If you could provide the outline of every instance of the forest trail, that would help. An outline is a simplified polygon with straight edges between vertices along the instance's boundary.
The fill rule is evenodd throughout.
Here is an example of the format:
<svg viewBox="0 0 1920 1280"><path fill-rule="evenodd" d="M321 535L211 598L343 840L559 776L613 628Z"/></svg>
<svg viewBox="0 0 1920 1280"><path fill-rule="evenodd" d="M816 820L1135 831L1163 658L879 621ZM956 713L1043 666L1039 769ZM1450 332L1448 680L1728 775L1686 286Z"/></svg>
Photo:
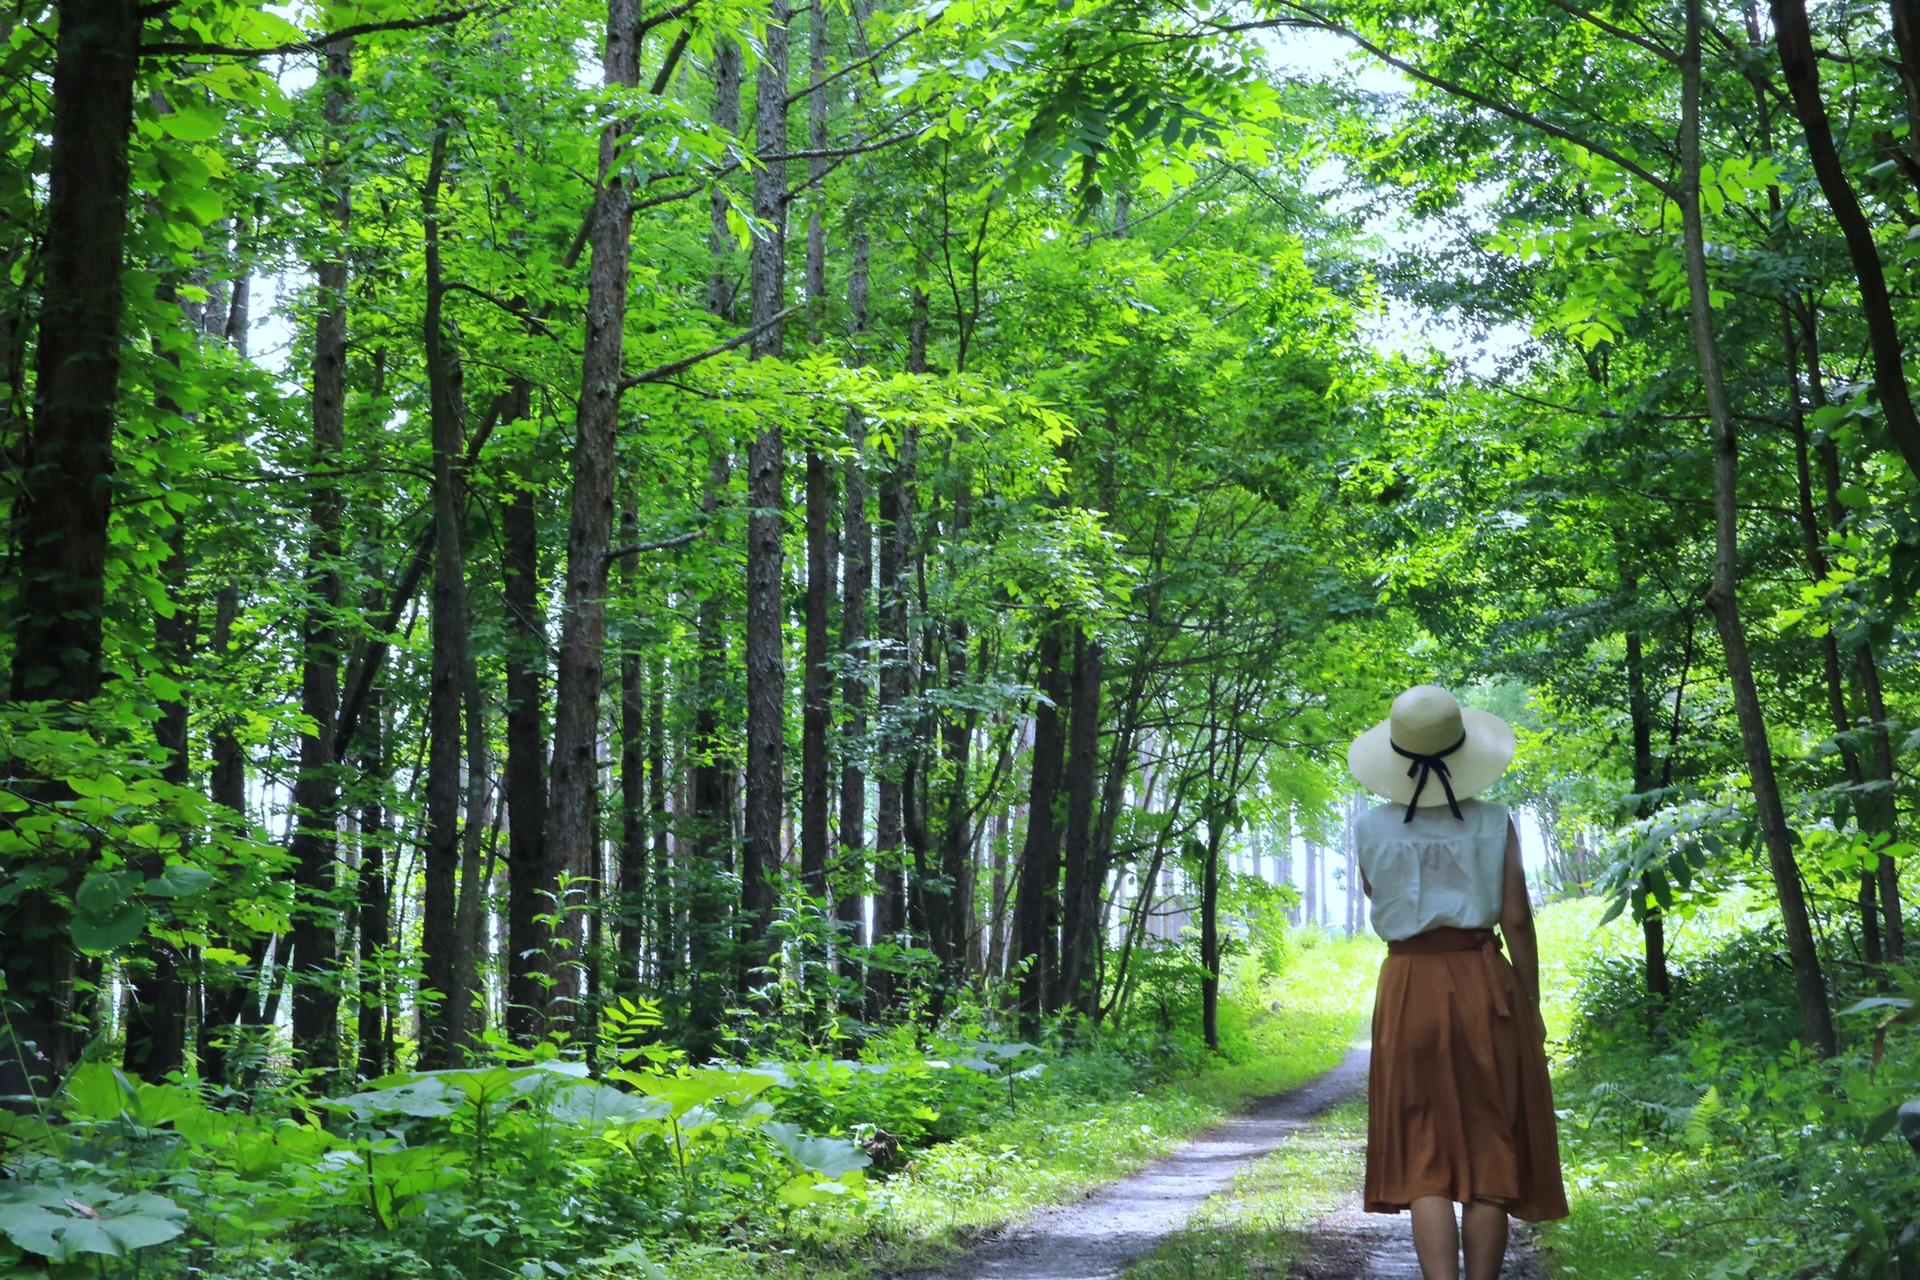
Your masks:
<svg viewBox="0 0 1920 1280"><path fill-rule="evenodd" d="M986 1238L962 1258L944 1268L920 1274L919 1280L1114 1280L1174 1232L1209 1198L1232 1189L1237 1175L1296 1136L1324 1112L1364 1089L1371 1052L1365 1046L1352 1049L1336 1067L1300 1088L1265 1099L1132 1176L1109 1183L1077 1202L1037 1215ZM1354 1203L1321 1220L1299 1274L1312 1280L1419 1280L1406 1218L1363 1214ZM1522 1232L1516 1232L1506 1275L1517 1280L1538 1276Z"/></svg>

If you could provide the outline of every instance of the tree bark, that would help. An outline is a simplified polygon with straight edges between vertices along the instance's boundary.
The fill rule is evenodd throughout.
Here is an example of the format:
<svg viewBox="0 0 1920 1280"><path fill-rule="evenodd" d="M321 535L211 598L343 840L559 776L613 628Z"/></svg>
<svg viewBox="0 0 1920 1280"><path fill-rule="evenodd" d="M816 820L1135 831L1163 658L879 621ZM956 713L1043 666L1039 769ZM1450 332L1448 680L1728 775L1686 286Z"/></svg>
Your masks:
<svg viewBox="0 0 1920 1280"><path fill-rule="evenodd" d="M1839 158L1820 85L1819 71L1804 0L1770 0L1777 47L1793 107L1807 142L1810 161L1848 250L1858 287L1861 314L1867 328L1875 383L1890 440L1915 475L1920 477L1920 424L1904 369L1902 346L1882 263L1868 221Z"/></svg>
<svg viewBox="0 0 1920 1280"><path fill-rule="evenodd" d="M785 494L784 430L776 414L768 414L749 451L745 660L747 693L745 807L742 855L742 983L769 955L784 803L785 677L783 550ZM786 162L775 158L790 150L787 133L789 7L786 0L772 0L756 80L755 141L760 163L754 174L752 196L756 225L750 261L750 322L758 332L749 347L754 359L782 356L783 326L773 319L783 308L785 292L785 237L788 200Z"/></svg>
<svg viewBox="0 0 1920 1280"><path fill-rule="evenodd" d="M734 765L721 732L721 710L727 704L725 596L711 588L699 600L696 627L696 663L693 689L691 819L684 829L692 854L685 862L688 898L688 1032L690 1056L704 1057L715 1044L731 984L732 963L728 911ZM716 183L710 208L709 248L714 261L708 289L708 309L720 319L730 316L734 293L725 270L732 247L725 192ZM732 41L723 40L716 49L714 122L722 131L738 133L743 75L741 52ZM702 511L709 528L717 527L731 480L731 462L724 441L710 442L709 471Z"/></svg>
<svg viewBox="0 0 1920 1280"><path fill-rule="evenodd" d="M627 627L621 643L619 884L617 953L620 967L611 988L618 994L637 992L644 960L649 846L646 776L649 744L644 670L635 628ZM636 497L629 486L622 516L621 542L626 546L638 542L638 518ZM621 567L628 610L637 607L638 555L627 558Z"/></svg>
<svg viewBox="0 0 1920 1280"><path fill-rule="evenodd" d="M389 779L382 714L376 693L368 703L358 765L364 797L358 822L361 840L356 909L359 975L358 1070L363 1079L373 1080L389 1072L394 1065L390 997L385 971L385 953L390 944L391 872L388 862L388 834L383 798Z"/></svg>
<svg viewBox="0 0 1920 1280"><path fill-rule="evenodd" d="M869 489L865 457L865 419L858 409L848 409L846 427L850 455L844 467L841 644L845 672L841 690L843 714L840 790L838 881L841 887L835 914L846 944L859 944L864 912L867 776L862 762L867 732L867 706L874 665L866 644L869 632L867 614L873 579L872 533L867 512ZM868 324L869 239L863 231L854 232L848 288L849 332L855 346L855 361L864 363L858 348ZM859 966L850 949L841 949L838 971L844 979L856 977Z"/></svg>
<svg viewBox="0 0 1920 1280"><path fill-rule="evenodd" d="M558 655L546 849L549 877L557 886L566 877L587 877L593 865L600 697L605 665L606 598L617 464L617 418L630 267L632 178L617 153L629 122L617 119L604 127L600 136L599 183L593 209L582 377L573 452L568 551ZM553 909L565 913L555 938L554 979L547 1013L549 1025L569 1026L580 1013L582 943L580 913L563 903ZM609 0L602 77L609 87L636 87L639 73L637 24L640 0Z"/></svg>
<svg viewBox="0 0 1920 1280"><path fill-rule="evenodd" d="M1626 672L1633 759L1634 789L1637 797L1636 817L1645 817L1652 811L1652 803L1646 798L1657 784L1652 748L1653 710L1646 682L1642 635L1637 630L1629 630L1626 635ZM1644 879L1638 888L1644 900L1642 920L1644 975L1649 994L1663 1003L1671 998L1671 984L1666 951L1663 912L1649 894ZM1636 588L1623 571L1623 585L1630 591Z"/></svg>
<svg viewBox="0 0 1920 1280"><path fill-rule="evenodd" d="M337 929L339 917L335 900L338 806L334 737L339 704L341 572L344 501L335 483L321 478L310 489L307 606L303 630L302 710L316 728L301 738L299 771L293 788L296 907L291 931L292 1034L295 1049L307 1066L331 1072L338 1063ZM344 243L315 271L321 311L315 325L312 418L314 464L321 473L340 465L345 449L348 266ZM350 101L351 47L345 42L328 47L323 111L328 145L344 155ZM336 155L325 164L334 233L344 241L351 217L351 192L343 161Z"/></svg>
<svg viewBox="0 0 1920 1280"><path fill-rule="evenodd" d="M1201 932L1200 945L1203 1040L1208 1050L1218 1052L1220 1046L1218 1016L1220 977L1220 955L1218 921L1219 861L1222 833L1221 824L1211 815L1208 822L1208 836L1204 848L1194 847L1192 851L1203 859L1200 912L1201 916Z"/></svg>
<svg viewBox="0 0 1920 1280"><path fill-rule="evenodd" d="M1063 861L1064 875L1060 977L1060 992L1054 1003L1088 1017L1097 1009L1094 990L1098 921L1105 873L1092 847L1098 769L1102 682L1104 675L1102 646L1081 628L1076 628L1065 770L1066 808Z"/></svg>
<svg viewBox="0 0 1920 1280"><path fill-rule="evenodd" d="M1897 51L1906 101L1908 132L1905 151L1896 151L1896 157L1916 190L1920 190L1920 0L1888 0L1891 28Z"/></svg>
<svg viewBox="0 0 1920 1280"><path fill-rule="evenodd" d="M1852 656L1867 712L1868 755L1870 786L1855 804L1865 828L1890 840L1897 839L1898 818L1888 716L1870 636L1862 635ZM1877 861L1876 888L1884 926L1881 936L1884 957L1898 964L1904 960L1904 928L1897 862L1884 852ZM1810 403L1817 409L1827 406L1816 310L1810 305L1796 308L1805 355ZM1834 529L1844 528L1848 517L1839 495L1842 482L1838 449L1830 437L1816 445L1822 468L1828 521Z"/></svg>
<svg viewBox="0 0 1920 1280"><path fill-rule="evenodd" d="M425 1011L420 1057L427 1068L454 1067L466 1050L473 960L459 889L465 859L462 837L463 706L470 663L470 613L465 564L465 503L460 469L465 443L459 359L449 347L443 317L445 286L441 265L439 204L447 160L448 132L444 124L434 133L422 203L426 289L423 342L429 396L434 524L426 784L425 891L422 920L422 987L438 995L420 1000Z"/></svg>
<svg viewBox="0 0 1920 1280"><path fill-rule="evenodd" d="M1013 916L1012 963L1025 966L1019 983L1017 1007L1023 1035L1037 1034L1040 1016L1047 1011L1047 992L1052 988L1050 958L1055 955L1058 917L1059 842L1055 811L1064 769L1065 738L1061 711L1069 702L1062 638L1063 624L1056 615L1046 621L1038 643L1036 680L1039 696L1034 709L1034 732L1026 836L1020 859Z"/></svg>
<svg viewBox="0 0 1920 1280"><path fill-rule="evenodd" d="M832 723L832 675L827 662L832 642L829 619L835 593L832 485L828 460L810 445L805 460L807 587L805 600L800 835L800 880L806 893L819 899L827 894L827 873L831 844L829 816L833 796L828 744ZM810 196L805 269L810 341L817 344L824 340L824 306L826 299L826 241L820 205L820 184L829 162L822 154L809 159ZM827 74L828 28L822 0L811 0L809 11L810 76L808 149L823 153L828 145L828 96L823 83Z"/></svg>
<svg viewBox="0 0 1920 1280"><path fill-rule="evenodd" d="M508 824L507 963L505 1025L514 1043L529 1045L539 1038L545 1025L554 941L552 928L540 918L550 911L556 887L545 849L547 799L543 691L548 639L539 562L538 525L539 495L532 485L533 465L510 475L502 511L502 589L505 612L506 747L505 778ZM531 385L515 380L506 412L510 421L526 419L531 411Z"/></svg>
<svg viewBox="0 0 1920 1280"><path fill-rule="evenodd" d="M1834 1056L1836 1044L1827 992L1772 761L1768 731L1752 670L1738 598L1738 462L1736 429L1725 390L1711 308L1700 197L1701 0L1687 0L1687 34L1682 59L1682 122L1680 136L1680 206L1692 325L1711 426L1715 523L1715 556L1708 602L1721 636L1729 680L1775 892L1781 912L1800 1008L1803 1034L1809 1046L1824 1057Z"/></svg>

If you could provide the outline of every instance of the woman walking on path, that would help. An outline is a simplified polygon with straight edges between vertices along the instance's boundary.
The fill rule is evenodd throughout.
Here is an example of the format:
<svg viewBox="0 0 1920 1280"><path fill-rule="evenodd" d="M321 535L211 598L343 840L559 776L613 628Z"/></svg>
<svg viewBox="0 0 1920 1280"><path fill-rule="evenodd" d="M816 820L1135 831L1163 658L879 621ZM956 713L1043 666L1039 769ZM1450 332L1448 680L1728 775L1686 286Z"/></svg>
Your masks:
<svg viewBox="0 0 1920 1280"><path fill-rule="evenodd" d="M1373 1213L1412 1212L1414 1245L1426 1280L1457 1280L1463 1234L1467 1280L1496 1280L1505 1255L1509 1215L1534 1222L1567 1216L1539 1001L1537 945L1516 830L1505 807L1472 799L1500 776L1515 753L1513 730L1495 715L1464 708L1439 686L1410 688L1393 702L1390 718L1355 739L1348 767L1361 784L1389 802L1364 812L1355 823L1357 856L1375 931L1390 944L1378 983L1374 1020L1364 1209ZM1496 922L1513 960L1501 955ZM1453 1205L1465 1206L1457 1229Z"/></svg>

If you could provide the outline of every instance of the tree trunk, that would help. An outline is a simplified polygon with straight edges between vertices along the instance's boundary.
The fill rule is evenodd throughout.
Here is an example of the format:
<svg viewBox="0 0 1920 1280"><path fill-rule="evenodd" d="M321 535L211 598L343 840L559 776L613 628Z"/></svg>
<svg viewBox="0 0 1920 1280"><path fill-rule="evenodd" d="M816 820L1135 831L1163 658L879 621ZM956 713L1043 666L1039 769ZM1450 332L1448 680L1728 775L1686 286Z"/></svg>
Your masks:
<svg viewBox="0 0 1920 1280"><path fill-rule="evenodd" d="M1770 0L1775 36L1793 107L1807 142L1811 164L1848 249L1858 287L1861 314L1867 328L1875 383L1890 441L1916 476L1920 476L1920 425L1904 370L1901 341L1884 273L1870 225L1841 163L1820 86L1819 71L1804 0Z"/></svg>
<svg viewBox="0 0 1920 1280"><path fill-rule="evenodd" d="M1888 0L1891 28L1898 55L1902 81L1905 90L1908 130L1905 151L1896 150L1896 158L1916 189L1920 192L1920 0Z"/></svg>
<svg viewBox="0 0 1920 1280"><path fill-rule="evenodd" d="M1862 635L1853 653L1854 663L1866 708L1869 749L1869 778L1872 785L1855 803L1864 828L1891 841L1897 838L1898 817L1894 786L1895 780L1886 706L1870 636ZM1881 936L1884 958L1898 964L1904 960L1904 932L1897 862L1884 852L1878 859L1876 889L1885 925ZM1811 305L1798 308L1798 319L1805 349L1811 402L1817 410L1828 404L1822 372L1817 314ZM1817 446L1822 466L1826 507L1831 527L1844 528L1848 514L1838 495L1842 484L1839 453L1830 437Z"/></svg>
<svg viewBox="0 0 1920 1280"><path fill-rule="evenodd" d="M783 428L777 416L769 413L750 448L748 487L745 662L747 691L745 808L742 871L743 990L749 971L765 963L772 944L771 929L784 807L785 676L783 550L785 484ZM750 323L759 331L749 345L753 358L779 358L783 351L782 326L773 320L783 308L785 292L785 233L788 197L785 161L774 158L788 151L787 125L789 8L786 0L772 0L756 79L755 142L760 164L755 171L751 198L757 225L750 260Z"/></svg>
<svg viewBox="0 0 1920 1280"><path fill-rule="evenodd" d="M1641 633L1631 630L1626 633L1626 672L1633 759L1634 790L1638 798L1635 808L1636 817L1645 817L1652 811L1653 803L1648 797L1657 784L1652 747L1653 713L1646 681ZM1642 919L1644 972L1647 989L1654 998L1665 1003L1672 995L1666 952L1663 915L1644 881L1637 887L1644 900ZM1636 587L1623 571L1623 587L1632 592Z"/></svg>
<svg viewBox="0 0 1920 1280"><path fill-rule="evenodd" d="M839 972L844 979L856 978L859 966L849 947L859 942L864 918L864 899L867 780L862 758L867 732L867 704L874 663L866 645L868 634L868 601L873 582L872 535L867 509L869 488L865 460L865 421L858 409L848 409L846 424L850 456L845 464L841 546L843 563L841 649L845 670L841 692L843 715L840 791L839 842L842 854L837 877L840 888L835 914L845 943L840 955ZM868 319L869 240L864 232L854 232L848 290L849 330L856 347L866 330Z"/></svg>
<svg viewBox="0 0 1920 1280"><path fill-rule="evenodd" d="M617 465L617 421L630 264L632 178L618 152L629 122L617 119L604 127L600 136L599 185L593 208L582 377L573 454L568 551L557 670L546 854L550 881L589 876L594 860L594 817L600 701L604 673L606 598ZM565 913L555 938L554 979L548 1010L548 1023L567 1026L579 1015L581 942L580 913L562 902L552 909ZM637 22L640 0L609 0L602 78L608 87L636 87L639 73Z"/></svg>
<svg viewBox="0 0 1920 1280"><path fill-rule="evenodd" d="M1066 808L1060 990L1056 1003L1088 1017L1095 1012L1095 952L1100 937L1097 925L1105 873L1092 849L1099 753L1103 652L1099 643L1077 627L1074 637L1074 659L1065 772Z"/></svg>
<svg viewBox="0 0 1920 1280"><path fill-rule="evenodd" d="M807 895L825 897L831 844L829 822L832 786L828 745L832 721L832 675L827 663L831 642L829 618L835 592L831 475L828 460L810 446L805 461L807 588L805 601L800 836L801 881ZM821 183L830 162L822 155L809 159L809 212L805 266L810 341L818 345L824 338L824 307L826 299L826 244L821 208ZM809 11L810 78L808 148L820 153L828 147L828 96L825 87L829 33L822 0L811 0Z"/></svg>
<svg viewBox="0 0 1920 1280"><path fill-rule="evenodd" d="M515 1044L530 1045L540 1037L545 1024L552 965L553 930L540 918L550 912L556 887L545 851L546 793L543 689L548 643L538 545L539 493L530 485L534 467L530 459L509 479L502 514L502 589L505 612L506 745L505 780L508 821L507 967L505 1025ZM531 410L531 387L516 379L505 412L511 422L527 418Z"/></svg>
<svg viewBox="0 0 1920 1280"><path fill-rule="evenodd" d="M391 872L388 862L388 835L383 798L389 778L381 710L376 695L368 704L358 767L365 798L359 815L360 853L356 910L359 973L358 1072L369 1081L385 1074L394 1067L390 997L384 969L391 909Z"/></svg>
<svg viewBox="0 0 1920 1280"><path fill-rule="evenodd" d="M1203 850L1196 845L1191 851L1203 858L1201 900L1200 904L1201 926L1200 946L1203 1042L1210 1051L1218 1052L1220 1046L1218 1022L1218 1003L1220 980L1220 954L1218 928L1219 860L1222 833L1221 824L1210 812L1207 840Z"/></svg>
<svg viewBox="0 0 1920 1280"><path fill-rule="evenodd" d="M307 1066L332 1071L338 1060L337 928L339 917L335 901L338 806L334 737L339 704L341 573L344 502L335 484L317 479L310 490L307 609L304 627L303 712L317 728L301 737L299 770L293 789L296 908L291 933L292 1034L295 1049ZM342 244L341 253L320 264L315 276L322 309L314 331L313 452L315 468L323 473L343 459L346 381L348 268ZM328 145L344 149L352 70L350 46L341 43L328 47L324 109ZM351 216L351 192L343 161L333 157L325 166L336 234L344 238Z"/></svg>
<svg viewBox="0 0 1920 1280"><path fill-rule="evenodd" d="M667 675L665 659L656 651L650 660L647 684L646 762L648 789L647 829L652 841L651 859L653 880L655 989L665 998L673 991L680 950L676 932L676 901L669 846L666 705L665 691Z"/></svg>
<svg viewBox="0 0 1920 1280"><path fill-rule="evenodd" d="M1049 958L1054 952L1049 936L1057 927L1059 860L1056 809L1064 768L1065 741L1061 712L1069 700L1061 631L1064 624L1055 616L1046 621L1038 643L1036 682L1040 698L1036 701L1026 837L1020 859L1013 918L1013 964L1026 966L1020 978L1017 1006L1023 1034L1034 1035L1047 1005L1046 994L1050 987Z"/></svg>
<svg viewBox="0 0 1920 1280"><path fill-rule="evenodd" d="M720 730L722 709L726 704L726 605L721 591L709 589L699 601L696 628L696 670L693 690L691 820L684 829L692 851L687 861L689 986L688 1003L689 1053L697 1060L710 1052L716 1040L731 984L728 873L730 858L733 765ZM732 242L727 223L727 195L716 183L710 208L709 248L714 262L708 290L708 309L720 319L730 316L734 292L725 271ZM722 40L715 53L715 126L730 133L738 133L743 72L740 50L731 40ZM730 483L731 463L724 442L712 442L703 512L708 528L717 528Z"/></svg>
<svg viewBox="0 0 1920 1280"><path fill-rule="evenodd" d="M433 580L430 615L431 649L428 700L428 744L425 792L424 901L422 919L422 987L436 994L419 1000L425 1012L420 1058L428 1069L455 1066L466 1049L466 1008L469 997L461 975L472 966L459 916L458 881L462 865L461 828L463 743L463 675L467 664L470 627L464 541L465 512L459 468L466 444L457 354L449 349L442 314L445 292L441 268L439 203L447 159L448 133L444 124L434 133L422 201L426 290L423 342L429 394L434 524Z"/></svg>
<svg viewBox="0 0 1920 1280"><path fill-rule="evenodd" d="M644 670L634 627L627 627L621 643L619 880L617 953L620 965L611 989L618 995L638 991L645 946L649 841L646 777L649 745ZM623 545L638 542L638 516L635 496L629 487L623 512L621 538ZM622 574L628 611L637 608L638 555L623 561Z"/></svg>
<svg viewBox="0 0 1920 1280"><path fill-rule="evenodd" d="M1768 731L1753 675L1738 599L1737 435L1724 385L1709 296L1704 233L1700 210L1700 168L1701 27L1700 0L1688 0L1686 45L1682 59L1681 187L1679 197L1692 324L1712 431L1715 526L1715 557L1708 601L1721 636L1731 690L1753 788L1757 816L1782 917L1801 1010L1803 1033L1809 1046L1828 1058L1837 1052L1830 1007L1787 822L1774 773Z"/></svg>

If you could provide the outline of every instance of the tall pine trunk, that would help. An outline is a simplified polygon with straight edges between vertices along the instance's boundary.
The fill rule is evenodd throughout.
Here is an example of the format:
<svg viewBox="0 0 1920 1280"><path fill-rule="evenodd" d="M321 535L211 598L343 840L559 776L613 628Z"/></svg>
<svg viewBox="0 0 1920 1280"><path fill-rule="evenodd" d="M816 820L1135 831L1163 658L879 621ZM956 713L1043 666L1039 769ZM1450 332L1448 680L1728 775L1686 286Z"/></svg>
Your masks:
<svg viewBox="0 0 1920 1280"><path fill-rule="evenodd" d="M589 877L595 862L595 798L600 699L605 667L606 593L613 526L617 460L617 423L630 264L633 176L624 169L618 146L629 124L619 119L604 126L600 137L599 180L592 214L585 337L573 452L569 531L557 671L546 850L549 878L558 886L565 877ZM550 1024L567 1025L580 1015L582 938L580 913L565 902L552 909L565 912L555 938L554 979L547 1015ZM632 88L638 84L638 0L609 0L602 76L606 86Z"/></svg>
<svg viewBox="0 0 1920 1280"><path fill-rule="evenodd" d="M338 1061L337 904L333 901L337 866L338 789L334 743L340 691L343 503L338 487L330 480L317 479L310 488L305 620L303 624L302 712L316 728L301 737L299 769L293 789L295 885L296 904L291 932L292 1033L294 1046L306 1066L331 1072ZM325 164L325 184L330 188L332 231L342 241L315 272L321 312L315 324L312 412L312 466L323 475L344 463L348 268L344 241L351 218L351 190L344 163L352 68L350 45L343 43L328 46L323 114L327 146L337 151Z"/></svg>
<svg viewBox="0 0 1920 1280"><path fill-rule="evenodd" d="M619 965L611 990L623 994L637 991L644 961L649 843L647 796L648 731L646 685L636 629L629 625L621 642L619 783L620 787L618 937L616 949ZM622 514L622 544L633 545L638 541L638 517L635 497L630 486ZM623 559L622 574L626 609L637 608L638 555Z"/></svg>
<svg viewBox="0 0 1920 1280"><path fill-rule="evenodd" d="M835 916L847 947L860 942L865 905L867 776L861 760L868 728L867 707L874 664L868 647L868 603L873 583L872 532L868 517L869 488L865 456L865 420L858 409L848 409L846 425L849 456L845 464L842 515L842 601L841 646L845 672L841 690L843 714L838 841L842 852L837 878L840 887ZM848 289L849 331L856 348L866 333L868 318L869 238L862 229L854 231ZM839 974L848 980L858 975L858 965L849 948L840 951Z"/></svg>
<svg viewBox="0 0 1920 1280"><path fill-rule="evenodd" d="M1104 872L1094 846L1094 823L1098 778L1103 652L1100 644L1077 627L1074 637L1074 669L1070 696L1065 781L1067 800L1064 838L1060 991L1057 1003L1085 1016L1095 1013L1094 986Z"/></svg>
<svg viewBox="0 0 1920 1280"><path fill-rule="evenodd" d="M1040 1017L1047 1011L1058 918L1059 843L1056 806L1061 787L1066 744L1062 721L1069 699L1061 620L1055 615L1045 620L1038 644L1036 682L1040 698L1036 701L1025 841L1018 865L1012 927L1011 963L1025 966L1020 975L1017 1006L1023 1035L1037 1032Z"/></svg>
<svg viewBox="0 0 1920 1280"><path fill-rule="evenodd" d="M829 460L810 444L805 461L807 589L805 597L800 832L801 883L809 896L824 897L831 842L830 813L832 802L829 743L832 720L832 675L827 662L831 646L830 615L835 593L833 499ZM805 271L810 341L818 345L825 338L824 309L826 298L826 243L820 196L828 160L817 154L809 159L808 218ZM824 152L828 143L828 96L825 87L829 33L823 0L811 0L809 11L809 151Z"/></svg>
<svg viewBox="0 0 1920 1280"><path fill-rule="evenodd" d="M547 802L543 691L548 639L540 571L538 535L539 497L530 480L537 464L527 458L509 478L502 511L502 589L505 612L506 747L505 778L508 824L506 1030L517 1044L532 1044L544 1029L552 967L553 929L543 918L549 914L556 886L545 850ZM505 413L511 422L526 418L531 412L531 387L516 379Z"/></svg>
<svg viewBox="0 0 1920 1280"><path fill-rule="evenodd" d="M358 1040L358 1072L365 1079L376 1079L393 1069L391 993L384 970L384 954L390 944L389 926L392 885L389 839L383 798L390 775L382 714L377 691L370 698L364 717L358 769L363 796L359 818L360 850L356 910L359 979Z"/></svg>
<svg viewBox="0 0 1920 1280"><path fill-rule="evenodd" d="M745 805L741 868L742 984L768 957L784 809L785 676L783 550L785 494L784 432L776 412L765 415L749 452L746 583L745 669L747 690ZM782 326L774 320L784 306L786 221L789 196L784 155L788 148L788 5L786 0L772 0L756 78L755 145L760 163L753 176L752 201L756 224L750 260L750 324L757 330L749 348L754 359L780 357L783 351Z"/></svg>

